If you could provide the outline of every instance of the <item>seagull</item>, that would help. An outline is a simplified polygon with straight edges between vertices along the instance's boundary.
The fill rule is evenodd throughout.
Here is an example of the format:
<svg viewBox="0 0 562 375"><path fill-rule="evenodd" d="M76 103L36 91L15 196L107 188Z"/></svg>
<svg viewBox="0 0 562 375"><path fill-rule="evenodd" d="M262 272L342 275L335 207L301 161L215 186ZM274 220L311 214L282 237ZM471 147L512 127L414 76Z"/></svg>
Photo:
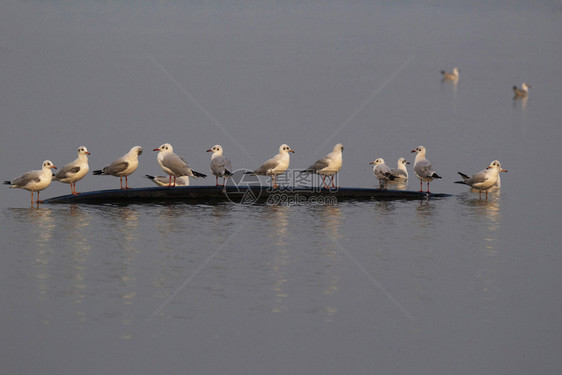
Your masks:
<svg viewBox="0 0 562 375"><path fill-rule="evenodd" d="M163 187L168 187L169 185L169 178L165 176L157 176L145 175L145 177L149 179L157 185ZM189 186L189 177L187 176L181 176L176 179L176 186Z"/></svg>
<svg viewBox="0 0 562 375"><path fill-rule="evenodd" d="M250 174L267 176L271 176L273 187L277 189L277 176L285 172L289 166L290 161L290 157L289 152L294 153L294 151L286 144L282 144L279 148L279 153L267 161L257 169L252 172L245 172L245 174Z"/></svg>
<svg viewBox="0 0 562 375"><path fill-rule="evenodd" d="M521 88L516 87L518 86L513 86L513 90L515 94L514 97L514 99L522 98L526 98L528 97L529 89L531 86L525 83L522 83Z"/></svg>
<svg viewBox="0 0 562 375"><path fill-rule="evenodd" d="M331 187L335 188L334 177L338 173L342 166L342 156L343 146L340 142L334 146L332 151L323 158L318 160L313 164L306 169L300 172L309 174L314 173L322 175L323 179L323 186L326 188L331 188L325 184L326 176L331 176Z"/></svg>
<svg viewBox="0 0 562 375"><path fill-rule="evenodd" d="M461 176L463 180L461 181L455 181L455 183L464 184L469 186L479 191L479 196L481 196L482 189L484 190L487 198L489 189L494 187L498 187L499 183L499 173L508 171L502 168L500 163L498 160L494 160L487 168L479 172L472 176L466 175L460 172L458 172Z"/></svg>
<svg viewBox="0 0 562 375"><path fill-rule="evenodd" d="M121 189L129 189L128 185L128 181L127 177L133 173L137 169L138 165L138 156L142 154L143 149L139 146L134 146L128 153L117 159L107 166L100 170L94 170L93 173L95 175L111 175L116 177L120 177ZM122 181L123 176L126 183L125 188L123 188Z"/></svg>
<svg viewBox="0 0 562 375"><path fill-rule="evenodd" d="M86 176L87 172L89 171L88 158L90 154L85 146L80 146L78 149L78 157L73 161L65 165L53 175L53 180L62 182L63 183L69 183L71 188L71 194L74 195L80 194L76 192L76 183Z"/></svg>
<svg viewBox="0 0 562 375"><path fill-rule="evenodd" d="M406 165L410 163L403 158L399 158L397 164L397 168L391 170L391 174L393 175L395 180L397 180L404 181L408 179L408 172L406 166Z"/></svg>
<svg viewBox="0 0 562 375"><path fill-rule="evenodd" d="M39 196L39 192L47 188L50 184L52 180L52 173L51 169L57 169L50 160L45 160L42 165L42 169L29 171L18 177L10 181L4 181L4 184L11 185L10 188L21 188L31 192L31 206L34 203L40 203ZM33 202L33 194L37 190L37 201Z"/></svg>
<svg viewBox="0 0 562 375"><path fill-rule="evenodd" d="M157 159L158 163L164 172L169 175L169 179L168 186L170 187L175 186L177 177L185 176L197 178L200 177L206 178L206 175L192 170L185 160L173 152L173 148L170 143L166 143L157 148L153 149L153 151L159 151ZM173 185L172 182L172 176L173 178Z"/></svg>
<svg viewBox="0 0 562 375"><path fill-rule="evenodd" d="M369 163L370 164L374 164L373 171L374 174L379 181L379 189L386 189L386 184L389 180L391 181L396 178L392 175L391 168L387 166L382 158L377 158L376 160Z"/></svg>
<svg viewBox="0 0 562 375"><path fill-rule="evenodd" d="M414 171L416 175L420 180L420 192L422 192L422 182L425 181L427 182L427 193L429 193L429 182L435 179L439 179L441 178L433 169L430 161L425 158L426 150L424 146L419 146L410 152L417 152L414 163Z"/></svg>
<svg viewBox="0 0 562 375"><path fill-rule="evenodd" d="M221 177L223 178L223 188L225 185L225 180L233 174L230 170L232 169L230 160L223 156L223 149L221 145L216 145L206 151L209 152L213 152L211 159L211 166L210 164L212 174L216 176L216 186L219 186L218 182L218 178Z"/></svg>
<svg viewBox="0 0 562 375"><path fill-rule="evenodd" d="M453 81L458 81L459 77L459 69L455 67L456 68L453 68L452 72L447 72L443 70L442 69L441 73L443 76L443 81L448 81L446 80Z"/></svg>

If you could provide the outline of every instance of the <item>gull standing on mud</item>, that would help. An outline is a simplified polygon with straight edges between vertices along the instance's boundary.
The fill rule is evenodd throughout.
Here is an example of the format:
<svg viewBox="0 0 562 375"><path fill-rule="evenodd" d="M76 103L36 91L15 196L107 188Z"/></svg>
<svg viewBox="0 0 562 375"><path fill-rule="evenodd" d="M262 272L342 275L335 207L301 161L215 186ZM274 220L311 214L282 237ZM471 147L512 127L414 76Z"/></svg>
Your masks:
<svg viewBox="0 0 562 375"><path fill-rule="evenodd" d="M379 189L386 189L387 187L386 185L388 181L391 181L395 179L391 172L391 168L387 166L382 158L377 158L376 160L369 163L370 164L374 164L373 171L374 174L379 181Z"/></svg>
<svg viewBox="0 0 562 375"><path fill-rule="evenodd" d="M42 169L29 171L18 177L10 181L4 181L4 184L11 185L10 188L21 188L31 192L31 206L34 203L40 203L39 196L39 192L47 188L50 184L52 180L52 173L51 169L57 169L50 160L45 160L42 164ZM37 201L33 202L33 196L35 191L37 191Z"/></svg>
<svg viewBox="0 0 562 375"><path fill-rule="evenodd" d="M64 183L69 183L71 188L71 194L74 195L80 194L76 190L76 183L86 176L89 170L88 160L88 156L90 153L85 146L80 146L77 151L78 157L73 161L65 165L54 174L53 180L58 181Z"/></svg>
<svg viewBox="0 0 562 375"><path fill-rule="evenodd" d="M157 148L153 149L153 151L159 151L157 158L158 163L164 172L169 175L169 181L168 186L171 187L175 186L176 182L176 178L183 176L198 178L199 177L205 178L206 175L192 170L188 163L184 159L173 152L173 148L170 143L166 143ZM173 178L173 184L172 181L172 176Z"/></svg>
<svg viewBox="0 0 562 375"><path fill-rule="evenodd" d="M429 184L432 180L441 178L433 169L431 162L425 158L426 150L424 146L419 146L410 152L417 152L414 163L414 171L416 175L420 180L420 192L422 192L422 182L425 181L427 182L427 193L430 193L429 188Z"/></svg>
<svg viewBox="0 0 562 375"><path fill-rule="evenodd" d="M337 188L336 187L334 180L336 174L338 173L342 166L342 156L343 146L340 142L334 146L332 151L323 158L318 160L313 164L306 169L299 173L307 173L309 174L314 173L323 176L323 186L326 188L330 188L330 186L327 186L325 182L326 176L331 176L331 187Z"/></svg>
<svg viewBox="0 0 562 375"><path fill-rule="evenodd" d="M498 160L494 160L487 168L471 176L466 175L460 172L458 172L461 176L463 180L461 181L455 181L455 183L464 184L470 186L470 187L479 191L479 196L481 196L481 192L484 190L486 194L486 200L487 198L489 189L497 186L499 179L499 173L508 171L502 168L500 163Z"/></svg>
<svg viewBox="0 0 562 375"><path fill-rule="evenodd" d="M287 144L282 144L279 148L279 153L273 157L269 159L263 164L259 168L252 172L245 172L245 174L261 175L266 176L271 176L271 181L274 188L277 188L277 176L283 173L288 169L290 162L290 157L289 153L295 153Z"/></svg>
<svg viewBox="0 0 562 375"><path fill-rule="evenodd" d="M408 173L406 165L410 164L406 159L402 157L398 159L397 164L397 168L395 169L391 169L391 173L394 177L395 182L396 181L406 181L408 178Z"/></svg>
<svg viewBox="0 0 562 375"><path fill-rule="evenodd" d="M223 156L223 149L221 145L216 145L206 151L208 152L212 152L210 168L212 173L216 178L216 186L219 186L218 180L219 176L223 178L223 183L222 185L224 188L226 180L233 174L230 169L232 169L230 160Z"/></svg>
<svg viewBox="0 0 562 375"><path fill-rule="evenodd" d="M130 189L128 186L128 176L132 174L137 168L139 163L138 160L138 156L142 154L143 150L141 146L133 146L128 153L117 159L107 166L101 170L97 170L93 171L93 175L111 175L120 178L121 189ZM123 187L122 182L123 177L125 177L125 188Z"/></svg>

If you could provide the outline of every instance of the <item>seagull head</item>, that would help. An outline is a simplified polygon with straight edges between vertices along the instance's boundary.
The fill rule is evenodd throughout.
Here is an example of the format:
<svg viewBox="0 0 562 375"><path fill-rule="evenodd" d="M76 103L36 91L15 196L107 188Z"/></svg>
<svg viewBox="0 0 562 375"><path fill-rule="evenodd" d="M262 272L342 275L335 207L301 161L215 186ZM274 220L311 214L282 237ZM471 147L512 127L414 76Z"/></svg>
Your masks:
<svg viewBox="0 0 562 375"><path fill-rule="evenodd" d="M168 152L173 152L173 148L171 144L167 143L163 144L158 148L153 149L153 151Z"/></svg>
<svg viewBox="0 0 562 375"><path fill-rule="evenodd" d="M78 149L78 153L79 155L83 154L90 155L90 151L89 153L87 149L85 146L80 146Z"/></svg>

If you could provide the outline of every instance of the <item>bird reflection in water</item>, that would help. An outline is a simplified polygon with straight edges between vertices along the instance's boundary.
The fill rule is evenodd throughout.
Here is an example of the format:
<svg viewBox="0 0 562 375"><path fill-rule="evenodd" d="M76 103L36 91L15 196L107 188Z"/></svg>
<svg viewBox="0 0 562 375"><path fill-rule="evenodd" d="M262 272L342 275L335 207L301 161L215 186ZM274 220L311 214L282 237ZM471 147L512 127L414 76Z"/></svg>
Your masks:
<svg viewBox="0 0 562 375"><path fill-rule="evenodd" d="M289 250L287 241L288 213L290 206L265 206L267 222L269 225L274 227L269 232L269 242L273 244L273 256L271 262L271 276L273 280L273 290L275 294L274 303L270 311L278 313L287 311L286 299L288 294L285 288L288 278L289 269L291 262L291 255Z"/></svg>

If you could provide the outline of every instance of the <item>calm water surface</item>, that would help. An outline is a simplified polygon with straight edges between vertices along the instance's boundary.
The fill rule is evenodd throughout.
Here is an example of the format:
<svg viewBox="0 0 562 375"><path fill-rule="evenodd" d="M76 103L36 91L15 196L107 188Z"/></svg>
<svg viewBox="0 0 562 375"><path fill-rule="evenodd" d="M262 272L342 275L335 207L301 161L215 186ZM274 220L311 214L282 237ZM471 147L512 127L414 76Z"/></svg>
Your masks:
<svg viewBox="0 0 562 375"><path fill-rule="evenodd" d="M304 168L341 141L345 146L341 186L377 186L368 162L383 156L392 167L401 155L413 161L412 149L422 143L442 180L432 183L432 191L453 194L447 198L426 201L344 202L329 206L203 205L131 205L127 206L47 205L29 209L29 192L0 188L0 219L2 239L0 331L0 372L8 374L97 374L102 373L165 374L559 374L562 370L561 228L559 194L562 179L556 171L562 141L560 99L562 83L562 9L554 3L427 3L288 5L280 3L176 4L122 1L113 5L96 2L5 2L0 5L0 104L3 132L0 150L2 180L10 179L50 158L58 167L73 159L78 145L89 147L91 169L99 169L137 144L145 148L139 169L129 180L130 186L149 186L143 174L161 174L152 149L167 141L199 171L207 171L210 156L204 151L219 142L236 168L255 168L286 142L296 151L291 166ZM473 174L498 158L509 172L502 175L502 188L485 200L457 183L457 171ZM89 176L77 184L79 192L118 187L116 178ZM532 85L529 101L513 101L511 87L524 81ZM439 70L461 69L458 85L440 82ZM54 182L41 196L45 198L69 193L69 186ZM411 173L409 189L416 189L419 183Z"/></svg>

